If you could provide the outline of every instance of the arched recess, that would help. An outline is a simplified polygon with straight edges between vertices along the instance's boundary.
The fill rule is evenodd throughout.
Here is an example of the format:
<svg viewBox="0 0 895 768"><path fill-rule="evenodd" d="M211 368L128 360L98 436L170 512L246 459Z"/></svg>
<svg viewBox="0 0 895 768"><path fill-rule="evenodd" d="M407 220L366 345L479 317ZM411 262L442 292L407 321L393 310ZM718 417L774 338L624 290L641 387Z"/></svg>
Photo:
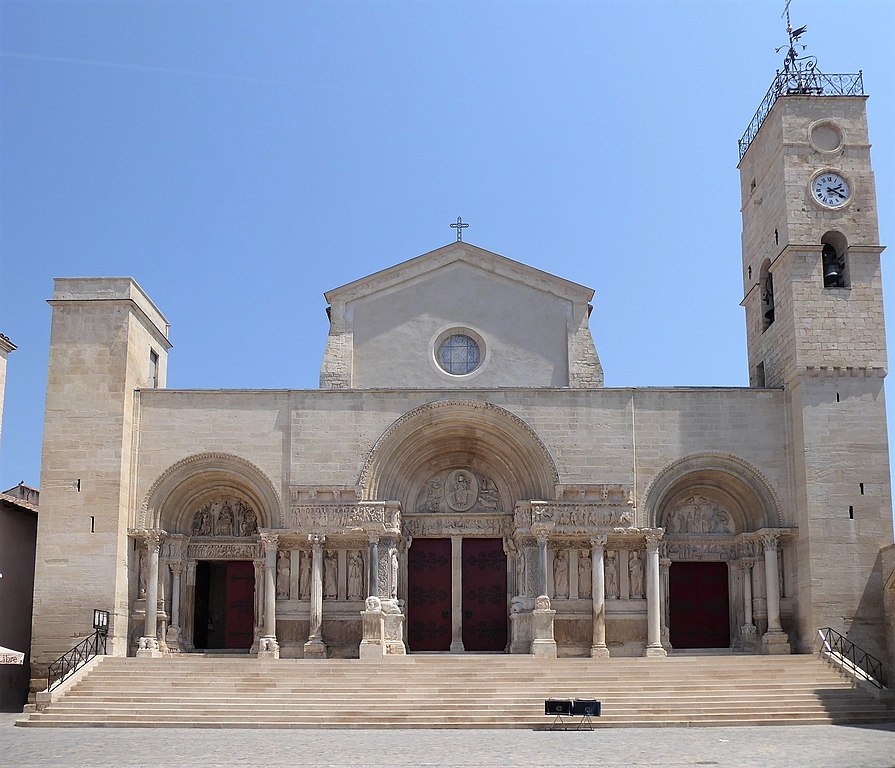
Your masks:
<svg viewBox="0 0 895 768"><path fill-rule="evenodd" d="M824 288L844 288L850 285L848 270L848 241L843 233L835 230L830 230L821 237L822 253L822 275Z"/></svg>
<svg viewBox="0 0 895 768"><path fill-rule="evenodd" d="M647 526L662 527L669 510L690 495L701 495L716 502L734 517L732 532L752 531L767 527L781 527L780 503L776 494L764 476L748 463L734 456L714 453L704 453L687 456L672 463L659 473L647 490L644 507Z"/></svg>
<svg viewBox="0 0 895 768"><path fill-rule="evenodd" d="M773 281L773 277L770 271L770 259L765 259L761 266L759 276L759 286L761 307L762 323L762 331L766 330L775 320L775 303Z"/></svg>
<svg viewBox="0 0 895 768"><path fill-rule="evenodd" d="M280 498L269 478L254 464L236 455L220 453L205 453L183 459L164 472L155 482L145 498L139 514L138 527L162 528L170 533L191 533L193 513L205 503L223 495L240 498L247 503L257 516L257 525L261 528L277 527L282 519Z"/></svg>
<svg viewBox="0 0 895 768"><path fill-rule="evenodd" d="M435 401L408 412L393 423L374 444L359 479L364 498L396 500L412 503L426 479L440 470L455 467L466 467L483 471L497 481L502 499L509 503L521 499L554 499L559 476L555 464L546 447L531 427L512 413L491 403L475 401Z"/></svg>

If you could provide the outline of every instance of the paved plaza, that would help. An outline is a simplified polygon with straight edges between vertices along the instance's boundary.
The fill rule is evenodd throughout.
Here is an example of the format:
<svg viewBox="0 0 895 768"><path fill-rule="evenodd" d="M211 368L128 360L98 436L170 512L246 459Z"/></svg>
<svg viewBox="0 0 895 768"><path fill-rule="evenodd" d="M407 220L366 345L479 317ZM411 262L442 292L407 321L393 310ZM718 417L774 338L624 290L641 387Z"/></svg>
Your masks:
<svg viewBox="0 0 895 768"><path fill-rule="evenodd" d="M895 725L856 727L831 726L650 729L599 729L593 732L537 732L522 730L289 730L147 729L17 728L12 725L18 715L0 713L0 766L14 768L61 766L204 766L411 766L582 766L609 768L716 766L723 768L798 768L821 765L849 768L895 768Z"/></svg>

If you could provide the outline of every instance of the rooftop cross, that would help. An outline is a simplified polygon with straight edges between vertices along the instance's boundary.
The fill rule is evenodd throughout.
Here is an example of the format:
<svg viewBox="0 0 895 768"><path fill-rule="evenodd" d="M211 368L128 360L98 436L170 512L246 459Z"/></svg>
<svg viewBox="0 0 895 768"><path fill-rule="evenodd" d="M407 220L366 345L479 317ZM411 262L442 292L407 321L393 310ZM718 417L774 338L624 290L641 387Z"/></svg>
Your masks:
<svg viewBox="0 0 895 768"><path fill-rule="evenodd" d="M457 231L457 241L462 243L462 230L469 227L469 224L462 222L462 218L458 216L456 223L449 224L451 228L455 228Z"/></svg>

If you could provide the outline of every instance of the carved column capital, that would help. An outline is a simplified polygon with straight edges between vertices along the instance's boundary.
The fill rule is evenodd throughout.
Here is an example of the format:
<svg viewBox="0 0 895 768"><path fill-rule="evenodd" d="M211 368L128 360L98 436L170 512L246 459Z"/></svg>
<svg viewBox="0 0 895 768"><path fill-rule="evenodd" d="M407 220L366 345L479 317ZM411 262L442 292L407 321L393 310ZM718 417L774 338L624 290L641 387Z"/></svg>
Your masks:
<svg viewBox="0 0 895 768"><path fill-rule="evenodd" d="M536 533L536 538L539 545L543 545L547 543L549 538L548 531L544 529L539 529Z"/></svg>
<svg viewBox="0 0 895 768"><path fill-rule="evenodd" d="M608 541L608 536L604 534L600 534L598 535L591 535L590 540L591 546L595 548L605 548Z"/></svg>
<svg viewBox="0 0 895 768"><path fill-rule="evenodd" d="M161 543L165 536L167 535L165 531L158 529L146 529L143 535L149 551L153 551L158 552Z"/></svg>
<svg viewBox="0 0 895 768"><path fill-rule="evenodd" d="M645 538L647 552L651 554L658 554L659 547L664 531L658 528L658 532L649 532L644 534L644 540Z"/></svg>
<svg viewBox="0 0 895 768"><path fill-rule="evenodd" d="M168 565L173 575L174 574L181 574L183 571L183 567L184 565L182 561L172 561L168 563Z"/></svg>
<svg viewBox="0 0 895 768"><path fill-rule="evenodd" d="M275 552L277 548L278 537L278 533L271 531L261 531L260 536L264 551L268 552L272 550Z"/></svg>
<svg viewBox="0 0 895 768"><path fill-rule="evenodd" d="M761 535L761 541L765 551L776 551L778 548L779 538L779 534L773 533L766 533Z"/></svg>
<svg viewBox="0 0 895 768"><path fill-rule="evenodd" d="M326 539L325 535L315 534L310 534L308 537L308 541L311 543L312 549L322 547Z"/></svg>

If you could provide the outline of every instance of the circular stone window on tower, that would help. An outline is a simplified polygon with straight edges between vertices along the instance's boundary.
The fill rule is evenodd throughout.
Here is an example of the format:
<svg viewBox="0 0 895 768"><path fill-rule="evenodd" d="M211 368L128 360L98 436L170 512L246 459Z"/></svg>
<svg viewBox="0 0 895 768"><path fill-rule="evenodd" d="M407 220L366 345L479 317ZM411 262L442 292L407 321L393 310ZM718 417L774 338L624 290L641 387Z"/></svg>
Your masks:
<svg viewBox="0 0 895 768"><path fill-rule="evenodd" d="M481 342L475 339L466 332L455 330L440 338L435 351L435 356L438 366L445 372L452 375L459 376L470 374L480 367L482 359L482 347Z"/></svg>

